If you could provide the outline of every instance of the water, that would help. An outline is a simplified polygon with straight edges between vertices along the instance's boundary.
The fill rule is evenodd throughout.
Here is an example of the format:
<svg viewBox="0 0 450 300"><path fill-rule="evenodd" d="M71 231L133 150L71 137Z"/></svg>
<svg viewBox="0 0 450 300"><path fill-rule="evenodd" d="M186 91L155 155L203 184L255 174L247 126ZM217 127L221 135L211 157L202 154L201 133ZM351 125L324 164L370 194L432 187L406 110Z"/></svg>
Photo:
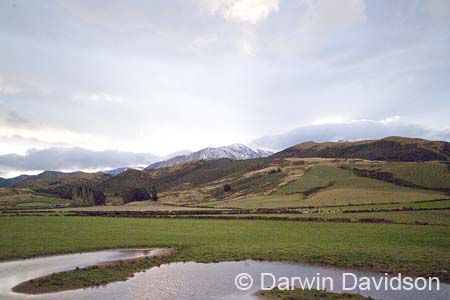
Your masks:
<svg viewBox="0 0 450 300"><path fill-rule="evenodd" d="M28 299L45 300L55 299L70 300L106 299L117 300L138 300L185 299L194 300L199 299L236 300L257 299L255 294L260 288L260 274L269 272L277 276L289 276L314 277L319 273L323 276L331 276L334 280L334 292L340 292L342 272L350 272L359 277L364 276L380 276L380 274L350 270L312 266L291 263L246 261L205 264L201 263L173 263L153 268L144 272L137 273L134 277L126 281L113 283L100 287L49 294L35 295L27 295L10 292L11 287L24 280L58 271L109 260L124 259L124 255L128 257L143 255L142 252L100 251L101 252L50 257L2 263L0 265L0 299L10 300ZM439 291L365 291L360 293L377 299L394 300L414 299L421 300L446 300L450 299L450 285L441 283ZM254 280L253 287L247 291L240 291L235 286L235 275L244 272L250 274Z"/></svg>
<svg viewBox="0 0 450 300"><path fill-rule="evenodd" d="M105 262L148 256L152 256L160 254L167 250L163 249L120 249L118 250L108 250L75 254L51 256L13 261L0 263L0 299L14 299L21 294L11 292L12 288L22 282L35 278L58 272L94 265ZM50 299L48 296L42 299ZM51 297L53 300L55 297Z"/></svg>

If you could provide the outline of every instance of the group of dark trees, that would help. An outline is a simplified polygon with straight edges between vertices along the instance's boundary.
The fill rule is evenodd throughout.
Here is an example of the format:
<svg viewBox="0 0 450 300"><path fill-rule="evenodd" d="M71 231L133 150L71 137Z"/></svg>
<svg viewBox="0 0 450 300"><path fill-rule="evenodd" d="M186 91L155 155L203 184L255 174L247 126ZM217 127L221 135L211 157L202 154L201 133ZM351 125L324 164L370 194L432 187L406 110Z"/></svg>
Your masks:
<svg viewBox="0 0 450 300"><path fill-rule="evenodd" d="M268 172L268 175L279 173L283 172L282 171L281 168L276 169L278 170L273 169Z"/></svg>
<svg viewBox="0 0 450 300"><path fill-rule="evenodd" d="M157 201L158 199L157 191L155 186L152 186L149 193L146 189L142 188L133 188L126 191L123 195L123 199L125 203L129 203L132 202L150 200Z"/></svg>
<svg viewBox="0 0 450 300"><path fill-rule="evenodd" d="M77 186L72 189L71 194L71 200L72 198L74 204L77 205L83 206L88 205L104 205L106 202L106 198L103 192L89 187L87 186Z"/></svg>

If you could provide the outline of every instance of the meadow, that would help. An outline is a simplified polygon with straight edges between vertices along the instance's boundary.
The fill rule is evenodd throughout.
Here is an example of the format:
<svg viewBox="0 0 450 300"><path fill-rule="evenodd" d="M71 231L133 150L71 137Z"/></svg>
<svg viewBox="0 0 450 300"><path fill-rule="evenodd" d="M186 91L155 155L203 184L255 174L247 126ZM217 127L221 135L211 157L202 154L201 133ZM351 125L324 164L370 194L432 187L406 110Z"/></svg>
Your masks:
<svg viewBox="0 0 450 300"><path fill-rule="evenodd" d="M293 222L287 221L211 220L171 219L155 219L49 216L1 216L0 221L0 260L6 260L54 254L78 252L112 248L149 247L164 247L177 249L175 253L162 260L144 262L140 260L127 266L122 266L119 272L110 272L105 268L74 271L65 275L68 282L76 282L81 274L85 273L82 281L84 285L94 285L99 276L108 281L108 273L114 274L111 280L125 279L133 273L150 267L156 264L174 261L190 261L211 262L249 259L287 261L364 269L376 271L397 272L418 276L438 276L445 281L450 281L447 268L450 264L450 239L448 226L428 226L385 224Z"/></svg>
<svg viewBox="0 0 450 300"><path fill-rule="evenodd" d="M449 182L448 166L439 162L416 163L392 163L311 158L279 161L251 160L247 161L207 160L155 171L152 175L135 170L113 177L105 183L105 188L115 200L104 206L77 207L68 200L41 195L27 184L23 190L3 189L0 194L0 202L3 206L0 215L0 261L46 255L116 248L151 247L163 247L175 249L170 255L156 258L139 259L59 273L20 286L26 291L51 291L99 285L128 278L134 273L165 263L184 261L212 262L249 259L287 261L422 276L437 276L449 283L450 247L450 200L447 190ZM160 200L120 204L120 189L137 185L147 185L152 178L160 190ZM347 167L365 171L370 175L385 172L392 177L370 178ZM39 189L46 189L49 182L38 181ZM60 181L60 188L67 188L67 177ZM224 191L224 184L231 185L231 191ZM58 209L53 207L58 204L70 206ZM80 180L90 179L84 175ZM97 174L94 180L101 181Z"/></svg>

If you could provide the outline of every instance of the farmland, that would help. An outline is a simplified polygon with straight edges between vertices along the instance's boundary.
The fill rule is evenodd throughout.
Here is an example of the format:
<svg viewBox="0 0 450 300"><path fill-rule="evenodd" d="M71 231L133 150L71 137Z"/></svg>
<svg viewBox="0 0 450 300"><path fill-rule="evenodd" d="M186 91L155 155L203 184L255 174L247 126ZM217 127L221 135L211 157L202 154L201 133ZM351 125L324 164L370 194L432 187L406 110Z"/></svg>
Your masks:
<svg viewBox="0 0 450 300"><path fill-rule="evenodd" d="M414 275L430 275L439 276L445 281L449 281L448 274L443 266L449 265L450 261L448 250L450 243L447 226L419 226L415 225L326 223L277 221L219 220L152 219L81 217L57 217L51 216L29 217L5 217L0 217L0 258L4 260L62 253L68 253L113 248L142 247L165 247L177 249L175 254L167 257L168 261L191 261L210 262L248 259L290 261L379 271L398 272ZM130 264L131 270L136 271L136 263L144 270L152 265L141 261ZM122 274L126 279L130 274L129 268L123 268ZM96 272L102 272L101 268Z"/></svg>

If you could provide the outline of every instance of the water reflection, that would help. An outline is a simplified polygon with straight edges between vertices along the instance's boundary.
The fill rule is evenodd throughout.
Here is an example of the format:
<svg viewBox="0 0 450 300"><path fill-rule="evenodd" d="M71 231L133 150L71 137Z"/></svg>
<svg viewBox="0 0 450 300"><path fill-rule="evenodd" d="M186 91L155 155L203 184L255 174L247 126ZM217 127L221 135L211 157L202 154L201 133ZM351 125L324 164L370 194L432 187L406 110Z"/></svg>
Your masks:
<svg viewBox="0 0 450 300"><path fill-rule="evenodd" d="M127 281L112 283L102 287L33 296L12 293L5 290L5 286L10 286L17 283L32 273L38 273L32 268L47 268L48 265L40 263L39 260L55 260L55 266L59 264L61 270L69 268L76 265L77 255L52 258L42 258L34 260L28 260L28 264L24 261L19 262L20 266L8 265L6 273L4 266L13 262L0 264L0 278L3 288L0 289L0 299L26 299L30 298L40 300L60 299L65 300L111 299L115 300L130 299L137 300L186 299L193 300L197 299L236 300L256 299L255 293L259 288L260 273L269 272L277 276L315 276L319 273L324 276L334 277L335 285L335 292L340 291L342 272L351 272L358 276L381 276L375 273L364 272L287 263L246 261L236 262L226 262L209 264L195 263L174 263L153 268L144 272L139 273ZM377 299L394 300L415 299L420 300L427 299L446 300L450 299L450 285L441 283L441 291L366 291L360 293ZM253 288L247 291L239 291L234 284L235 275L244 272L253 276L254 280ZM103 261L117 259L126 252L103 251L98 253L82 254L93 256L89 258L83 258L83 262L99 260L101 256ZM8 284L2 284L5 279Z"/></svg>

